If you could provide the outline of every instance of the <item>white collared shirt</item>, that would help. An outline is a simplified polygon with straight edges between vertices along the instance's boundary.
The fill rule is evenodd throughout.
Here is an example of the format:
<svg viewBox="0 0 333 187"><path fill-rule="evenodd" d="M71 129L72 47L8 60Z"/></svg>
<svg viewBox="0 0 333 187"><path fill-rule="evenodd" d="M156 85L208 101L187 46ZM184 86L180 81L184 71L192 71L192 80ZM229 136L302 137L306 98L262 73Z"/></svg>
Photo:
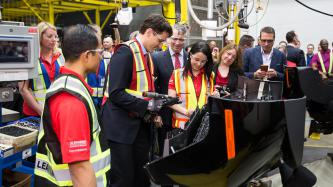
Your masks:
<svg viewBox="0 0 333 187"><path fill-rule="evenodd" d="M182 48L181 52L180 52L178 57L180 61L181 67L183 67L184 63L184 57L183 59L184 55L183 51L184 51ZM171 48L170 46L169 49L170 55L172 59L173 66L175 69L175 53Z"/></svg>
<svg viewBox="0 0 333 187"><path fill-rule="evenodd" d="M263 63L263 65L268 65L268 67L270 67L272 55L273 53L273 48L272 48L270 53L269 54L265 54L261 46L261 51Z"/></svg>

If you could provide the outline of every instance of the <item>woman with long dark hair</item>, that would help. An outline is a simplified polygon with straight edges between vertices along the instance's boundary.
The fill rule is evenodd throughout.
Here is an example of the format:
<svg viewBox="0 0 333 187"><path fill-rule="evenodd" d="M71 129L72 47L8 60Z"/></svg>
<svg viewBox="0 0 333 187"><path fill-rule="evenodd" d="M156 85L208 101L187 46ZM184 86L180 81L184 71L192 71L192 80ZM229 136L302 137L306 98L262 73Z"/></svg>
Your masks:
<svg viewBox="0 0 333 187"><path fill-rule="evenodd" d="M168 95L174 97L178 96L181 99L182 103L171 106L173 110L173 128L180 128L184 129L186 123L193 112L197 108L201 108L207 101L207 97L212 94L214 90L213 84L214 77L212 73L212 69L213 63L211 51L209 45L206 43L201 41L194 44L193 45L190 51L188 59L184 67L185 68L174 70L173 74L170 79L169 84Z"/></svg>

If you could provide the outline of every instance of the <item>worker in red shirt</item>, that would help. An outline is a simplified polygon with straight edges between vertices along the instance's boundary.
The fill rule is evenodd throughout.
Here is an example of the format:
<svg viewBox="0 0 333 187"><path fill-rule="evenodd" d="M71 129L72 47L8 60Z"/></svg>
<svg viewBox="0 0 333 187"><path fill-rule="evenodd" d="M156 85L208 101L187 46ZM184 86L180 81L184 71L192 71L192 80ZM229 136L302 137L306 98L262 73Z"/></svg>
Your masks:
<svg viewBox="0 0 333 187"><path fill-rule="evenodd" d="M182 103L173 105L171 107L173 111L173 127L176 128L184 129L187 127L185 125L196 108L200 108L207 103L207 97L213 93L214 89L214 77L212 71L213 61L211 51L208 44L204 42L197 42L192 46L188 60L185 64L184 68L174 70L169 82L168 93L169 96L174 97L178 96L182 101Z"/></svg>
<svg viewBox="0 0 333 187"><path fill-rule="evenodd" d="M64 67L60 68L60 74L47 91L38 140L38 147L36 156L35 171L35 180L36 186L73 186L88 187L99 186L97 187L107 186L108 181L106 174L110 168L110 151L105 147L106 143L101 137L101 131L97 114L91 94L92 90L85 81L87 74L96 72L101 58L102 48L100 35L93 27L85 25L76 25L66 29L64 34L63 53L67 60Z"/></svg>
<svg viewBox="0 0 333 187"><path fill-rule="evenodd" d="M24 100L23 107L23 111L24 115L29 116L40 116L42 112L45 98L46 91L54 80L59 74L60 67L64 65L64 58L59 50L56 46L58 38L56 27L46 22L42 22L37 25L40 41L40 55L37 68L39 76L36 78L31 80L27 80L19 83L19 89L22 96Z"/></svg>

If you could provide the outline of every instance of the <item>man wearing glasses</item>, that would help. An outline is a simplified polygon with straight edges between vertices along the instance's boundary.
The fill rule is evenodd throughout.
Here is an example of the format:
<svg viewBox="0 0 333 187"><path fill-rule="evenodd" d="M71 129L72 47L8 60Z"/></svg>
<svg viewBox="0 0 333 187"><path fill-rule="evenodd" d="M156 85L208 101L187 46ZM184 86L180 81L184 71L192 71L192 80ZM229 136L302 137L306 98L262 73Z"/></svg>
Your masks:
<svg viewBox="0 0 333 187"><path fill-rule="evenodd" d="M178 69L183 67L188 55L184 49L186 33L187 31L185 25L175 24L173 27L173 33L170 39L170 44L167 50L158 52L152 54L155 70L155 78L156 76L155 84L155 88L157 93L164 94L168 95L168 83L174 69ZM172 111L168 108L164 108L161 112L163 123L163 127L159 129L159 143L160 151L163 151L163 147L165 136L166 138L166 133L172 129Z"/></svg>
<svg viewBox="0 0 333 187"><path fill-rule="evenodd" d="M277 49L273 48L275 37L275 30L271 27L265 27L260 30L259 46L254 48L248 49L244 52L243 59L243 64L244 62L243 68L245 75L250 78L259 79L267 78L271 80L283 80L283 67L286 63L286 58L284 54Z"/></svg>
<svg viewBox="0 0 333 187"><path fill-rule="evenodd" d="M35 165L35 186L72 186L89 187L93 186L102 187L106 187L108 179L106 174L110 168L110 151L102 137L97 113L91 98L92 89L85 81L87 74L96 72L101 56L102 49L101 40L97 30L90 26L86 25L75 25L65 29L62 49L66 60L64 67L60 67L60 74L47 91L45 100L45 104L41 119L41 126L38 141L38 146Z"/></svg>
<svg viewBox="0 0 333 187"><path fill-rule="evenodd" d="M131 186L143 187L150 186L150 181L143 168L144 165L148 162L150 130L152 124L147 122L146 118L153 109L152 102L142 98L142 92L147 91L154 92L154 66L149 52L153 51L172 34L172 29L169 23L161 15L152 15L145 20L139 30L140 33L132 40L117 46L112 57L112 61L109 65L108 70L106 87L103 100L101 115L105 133L108 140L109 146L112 150L111 163L112 168L111 177L111 187L133 187ZM150 120L159 128L162 124L161 117L158 116Z"/></svg>

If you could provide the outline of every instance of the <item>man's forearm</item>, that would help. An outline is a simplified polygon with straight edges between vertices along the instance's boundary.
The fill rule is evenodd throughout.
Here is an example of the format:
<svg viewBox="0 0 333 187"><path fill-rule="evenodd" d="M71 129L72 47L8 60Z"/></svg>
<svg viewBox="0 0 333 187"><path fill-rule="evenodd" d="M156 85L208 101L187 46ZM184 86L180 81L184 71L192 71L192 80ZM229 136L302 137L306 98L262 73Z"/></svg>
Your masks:
<svg viewBox="0 0 333 187"><path fill-rule="evenodd" d="M80 161L82 162L77 162L69 164L69 168L71 177L73 184L74 187L95 187L97 186L96 181L95 173L91 164L89 161Z"/></svg>

